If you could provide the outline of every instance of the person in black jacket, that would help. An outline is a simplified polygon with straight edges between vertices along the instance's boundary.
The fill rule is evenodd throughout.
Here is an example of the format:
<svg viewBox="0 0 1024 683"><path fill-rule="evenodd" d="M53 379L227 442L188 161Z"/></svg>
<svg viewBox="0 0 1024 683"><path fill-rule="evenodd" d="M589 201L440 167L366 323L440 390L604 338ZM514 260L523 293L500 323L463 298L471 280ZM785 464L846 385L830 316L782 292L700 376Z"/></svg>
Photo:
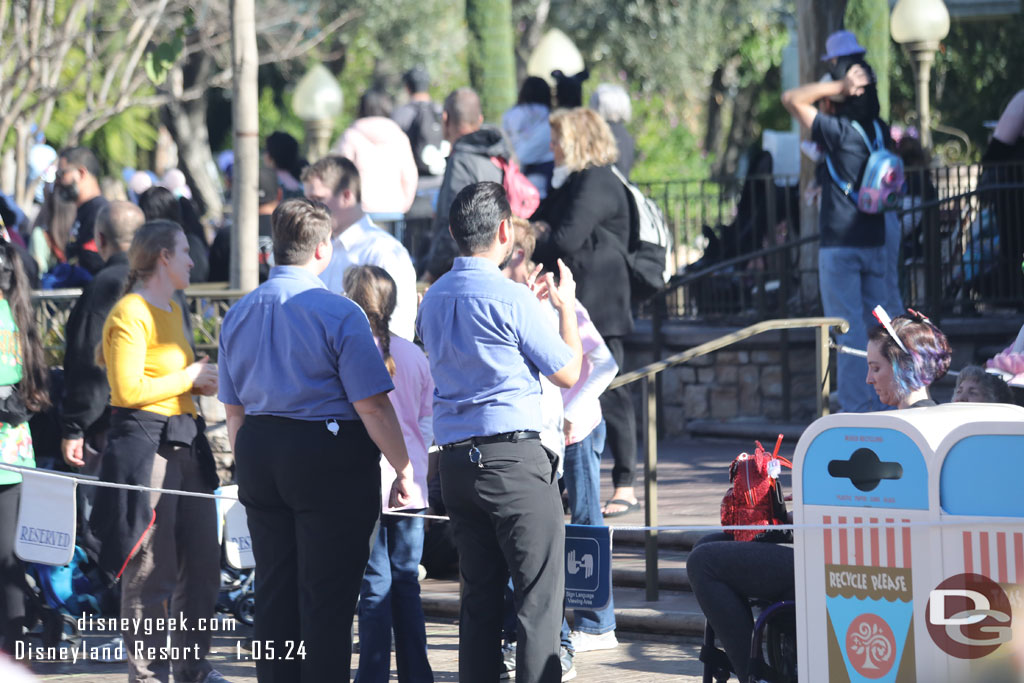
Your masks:
<svg viewBox="0 0 1024 683"><path fill-rule="evenodd" d="M139 205L145 215L146 220L166 219L176 223L183 228L190 246L190 255L194 264L191 276L191 283L206 282L209 278L209 248L204 235L204 229L194 208L188 199L176 197L172 191L163 186L153 186L139 196Z"/></svg>
<svg viewBox="0 0 1024 683"><path fill-rule="evenodd" d="M445 139L452 144L437 202L436 214L431 232L432 236L418 256L416 265L421 280L432 282L451 269L453 260L458 254L458 249L449 231L449 212L455 196L467 186L484 181L503 182L503 171L492 161L493 157L511 158L509 147L500 129L484 125L479 96L471 88L465 87L453 91L445 100L442 117Z"/></svg>
<svg viewBox="0 0 1024 683"><path fill-rule="evenodd" d="M623 338L632 330L630 278L626 259L630 230L630 206L626 188L612 169L618 155L615 140L606 122L593 109L558 110L551 115L551 133L555 162L552 189L533 216L533 220L546 222L551 229L537 244L535 259L553 271L559 258L571 269L577 282L577 297L587 310L621 370L624 366ZM635 417L628 387L606 391L600 399L608 431L607 444L616 461L613 470L614 493L603 509L606 517L622 515L638 505L633 486L636 464L636 442Z"/></svg>
<svg viewBox="0 0 1024 683"><path fill-rule="evenodd" d="M98 251L106 264L85 287L71 312L66 326L65 387L62 410L62 455L69 465L80 467L86 464L86 453L95 455L102 451L109 418L109 388L105 370L96 365L95 350L101 340L103 325L110 311L123 294L129 271L127 251L135 232L145 221L143 210L129 202L117 201L102 210L97 220L96 233ZM95 468L91 462L86 472L91 474Z"/></svg>
<svg viewBox="0 0 1024 683"><path fill-rule="evenodd" d="M1024 89L1014 96L1001 115L982 160L985 167L979 185L982 201L990 206L994 214L999 236L996 267L985 279L984 294L1005 304L1021 307L1024 296L1024 278L1018 266L1024 246L1024 208L1024 190L1019 189L1024 182ZM980 244L974 248L980 251Z"/></svg>
<svg viewBox="0 0 1024 683"><path fill-rule="evenodd" d="M102 196L99 181L101 170L99 162L92 150L84 147L71 147L60 151L55 181L55 188L65 200L77 204L76 219L71 231L71 238L66 248L66 254L69 262L75 262L91 274L97 273L103 264L98 252L94 236L95 222L100 210L107 204L107 199Z"/></svg>

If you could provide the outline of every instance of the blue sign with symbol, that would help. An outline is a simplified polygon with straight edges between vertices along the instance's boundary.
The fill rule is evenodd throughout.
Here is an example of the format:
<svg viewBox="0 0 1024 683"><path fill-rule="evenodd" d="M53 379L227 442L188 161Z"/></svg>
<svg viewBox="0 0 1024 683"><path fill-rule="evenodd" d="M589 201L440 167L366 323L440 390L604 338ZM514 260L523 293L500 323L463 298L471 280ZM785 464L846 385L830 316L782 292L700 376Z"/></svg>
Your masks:
<svg viewBox="0 0 1024 683"><path fill-rule="evenodd" d="M570 608L579 608L593 610L603 609L610 603L612 582L611 567L611 530L607 527L573 525L566 525L565 554L566 588L565 595L565 607Z"/></svg>

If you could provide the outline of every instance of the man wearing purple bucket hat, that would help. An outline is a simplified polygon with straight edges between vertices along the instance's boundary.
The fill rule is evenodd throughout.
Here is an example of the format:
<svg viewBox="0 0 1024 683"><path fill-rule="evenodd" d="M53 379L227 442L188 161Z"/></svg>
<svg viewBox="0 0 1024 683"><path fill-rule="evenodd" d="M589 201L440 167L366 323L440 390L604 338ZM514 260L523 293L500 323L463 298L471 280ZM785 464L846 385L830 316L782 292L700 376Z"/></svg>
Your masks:
<svg viewBox="0 0 1024 683"><path fill-rule="evenodd" d="M825 315L844 318L850 323L849 333L838 336L839 343L854 348L866 348L868 328L873 324L871 312L876 305L897 305L889 265L890 257L886 246L886 215L862 213L822 164L818 167L817 180L822 189L819 223L820 243L818 262L819 286ZM850 31L837 31L828 37L824 57L833 81L808 83L782 93L782 101L787 110L805 127L830 160L840 178L849 179L857 186L871 151L857 125L871 138L882 137L882 145L891 146L888 125L879 119L879 104L873 70L864 60L865 50ZM844 412L866 412L884 408L863 381L866 367L864 359L843 354L837 360L837 378L840 409ZM814 103L830 97L836 105L835 115L819 112Z"/></svg>
<svg viewBox="0 0 1024 683"><path fill-rule="evenodd" d="M862 55L866 54L866 49L859 44L855 34L849 31L844 30L840 30L831 34L826 41L826 54L822 56L821 60L826 62L843 57Z"/></svg>

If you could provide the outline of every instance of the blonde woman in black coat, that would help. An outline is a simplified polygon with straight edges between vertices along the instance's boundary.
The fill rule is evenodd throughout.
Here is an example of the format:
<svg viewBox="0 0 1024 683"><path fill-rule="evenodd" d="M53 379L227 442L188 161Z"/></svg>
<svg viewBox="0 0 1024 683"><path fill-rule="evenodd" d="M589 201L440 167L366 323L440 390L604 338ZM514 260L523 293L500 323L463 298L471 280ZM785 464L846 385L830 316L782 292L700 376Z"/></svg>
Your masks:
<svg viewBox="0 0 1024 683"><path fill-rule="evenodd" d="M630 228L630 208L627 190L612 168L619 155L614 138L607 123L592 109L577 108L557 110L551 116L551 143L555 161L552 189L532 218L551 227L538 241L535 257L547 269L557 272L556 263L560 257L571 270L577 283L577 298L586 307L619 367L623 368L623 337L633 329L630 305L630 282L626 259ZM608 446L615 459L613 473L614 493L604 508L605 517L612 517L627 513L638 505L633 486L636 464L635 417L627 388L607 391L600 400L608 431Z"/></svg>

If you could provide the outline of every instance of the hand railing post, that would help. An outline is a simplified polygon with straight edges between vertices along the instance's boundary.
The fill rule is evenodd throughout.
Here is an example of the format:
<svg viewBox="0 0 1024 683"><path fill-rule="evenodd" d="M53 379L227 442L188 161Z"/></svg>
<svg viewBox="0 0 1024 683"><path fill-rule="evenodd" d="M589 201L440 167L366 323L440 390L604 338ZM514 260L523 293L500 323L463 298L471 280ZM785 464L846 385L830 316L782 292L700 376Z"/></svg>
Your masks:
<svg viewBox="0 0 1024 683"><path fill-rule="evenodd" d="M645 567L646 601L657 601L659 596L658 557L658 533L656 528L658 524L657 505L657 396L651 381L655 375L651 374L644 377L641 381L643 397L642 419L645 425L645 524L648 528L645 532Z"/></svg>
<svg viewBox="0 0 1024 683"><path fill-rule="evenodd" d="M815 380L817 384L816 392L817 416L821 417L829 414L829 387L826 381L827 377L829 360L828 325L820 325L815 328Z"/></svg>

